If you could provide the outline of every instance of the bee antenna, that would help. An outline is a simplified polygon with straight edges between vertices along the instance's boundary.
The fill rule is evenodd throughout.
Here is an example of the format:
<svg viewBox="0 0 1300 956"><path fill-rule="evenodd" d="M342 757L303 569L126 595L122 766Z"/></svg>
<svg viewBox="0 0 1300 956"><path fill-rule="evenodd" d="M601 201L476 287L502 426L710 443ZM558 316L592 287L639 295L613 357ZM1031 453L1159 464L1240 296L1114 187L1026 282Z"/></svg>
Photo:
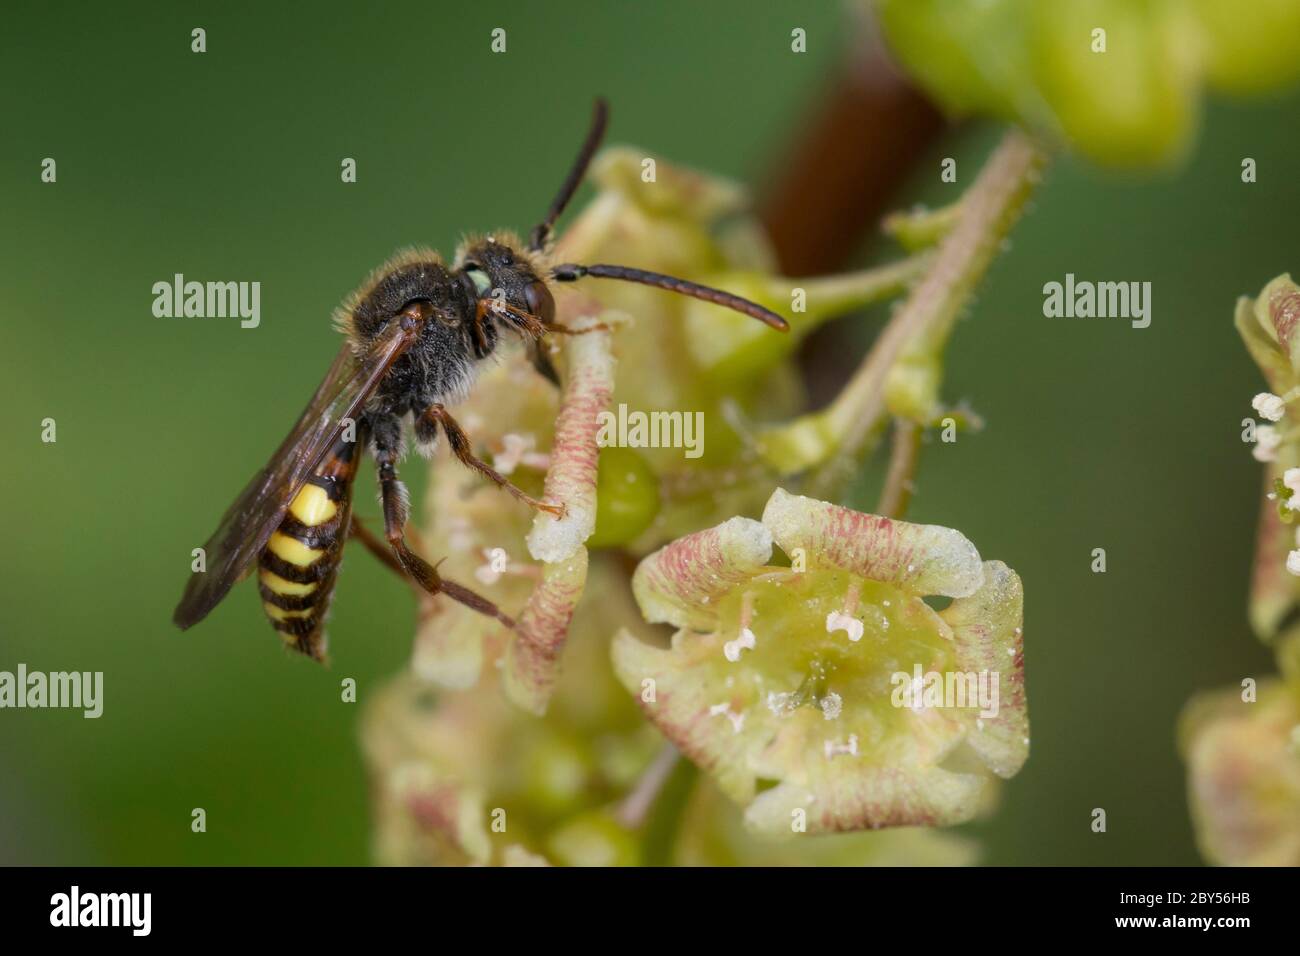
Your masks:
<svg viewBox="0 0 1300 956"><path fill-rule="evenodd" d="M751 301L727 292L679 278L618 265L596 264L591 265L563 264L552 268L552 278L559 282L574 282L586 277L614 279L635 282L682 294L728 308L760 320L769 326L780 331L789 331L788 322L781 316Z"/></svg>
<svg viewBox="0 0 1300 956"><path fill-rule="evenodd" d="M531 231L529 247L534 251L542 250L550 238L554 224L569 203L585 175L592 158L604 136L608 118L608 107L605 99L597 97L594 104L591 125L583 145L559 191L552 202L544 219Z"/></svg>

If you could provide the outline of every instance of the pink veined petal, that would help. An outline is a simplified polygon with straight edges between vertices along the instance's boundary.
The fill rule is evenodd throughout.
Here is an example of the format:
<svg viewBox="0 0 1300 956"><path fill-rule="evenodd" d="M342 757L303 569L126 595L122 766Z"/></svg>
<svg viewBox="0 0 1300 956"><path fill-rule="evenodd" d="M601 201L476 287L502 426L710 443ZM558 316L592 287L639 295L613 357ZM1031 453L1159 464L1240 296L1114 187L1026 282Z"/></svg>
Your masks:
<svg viewBox="0 0 1300 956"><path fill-rule="evenodd" d="M761 746L767 732L762 725L735 723L726 714L719 714L717 705L728 701L726 689L716 686L706 662L721 655L717 640L681 630L674 636L672 650L653 647L622 628L614 638L611 654L615 671L623 685L635 694L643 711L665 737L696 765L713 775L721 790L737 803L746 804L755 794L755 777L749 761L749 752Z"/></svg>
<svg viewBox="0 0 1300 956"><path fill-rule="evenodd" d="M599 413L607 408L614 388L614 365L610 332L602 329L569 336L567 341L569 372L552 446L552 462L545 479L544 498L549 502L563 503L567 510L566 516L558 519L548 514L538 514L527 539L529 551L535 559L548 562L563 561L576 553L595 529L598 452Z"/></svg>
<svg viewBox="0 0 1300 956"><path fill-rule="evenodd" d="M769 500L761 521L771 531L772 539L789 555L802 548L809 568L836 567L870 579L896 584L918 594L964 597L975 593L983 581L982 561L974 545L958 531L937 526L920 525L862 513L802 496L792 495L778 487Z"/></svg>
<svg viewBox="0 0 1300 956"><path fill-rule="evenodd" d="M599 415L608 405L613 391L614 367L609 330L599 329L576 334L567 339L569 369L551 452L551 464L545 479L545 499L565 504L566 514L562 519L539 513L526 540L531 556L544 562L541 580L533 590L506 651L504 662L504 688L511 701L536 714L544 714L558 676L559 661L572 617L586 581L588 554L583 544L595 529Z"/></svg>
<svg viewBox="0 0 1300 956"><path fill-rule="evenodd" d="M978 813L990 785L988 776L950 771L937 766L865 766L824 775L812 788L788 781L759 794L745 811L745 824L758 831L771 834L790 833L796 811L802 810L807 834L840 832L901 826L947 826L969 821Z"/></svg>
<svg viewBox="0 0 1300 956"><path fill-rule="evenodd" d="M1280 395L1288 392L1295 377L1289 354L1275 338L1275 330L1265 327L1254 300L1247 297L1238 298L1234 319L1234 324L1247 350L1259 367L1264 376L1270 391Z"/></svg>
<svg viewBox="0 0 1300 956"><path fill-rule="evenodd" d="M504 668L504 685L507 696L517 705L539 715L545 712L559 672L559 661L576 605L581 597L587 576L588 551L582 546L567 560L543 565L543 579L538 583L517 623L515 632L506 650Z"/></svg>
<svg viewBox="0 0 1300 956"><path fill-rule="evenodd" d="M669 623L681 628L709 630L717 624L717 602L737 585L744 582L766 565L771 556L772 536L763 525L751 519L735 517L715 527L680 538L650 555L639 564L632 581L634 595L647 621L651 623Z"/></svg>
<svg viewBox="0 0 1300 956"><path fill-rule="evenodd" d="M1267 310L1279 342L1295 364L1300 356L1296 355L1292 342L1297 325L1300 321L1300 288L1288 281L1282 282L1275 280L1268 291Z"/></svg>

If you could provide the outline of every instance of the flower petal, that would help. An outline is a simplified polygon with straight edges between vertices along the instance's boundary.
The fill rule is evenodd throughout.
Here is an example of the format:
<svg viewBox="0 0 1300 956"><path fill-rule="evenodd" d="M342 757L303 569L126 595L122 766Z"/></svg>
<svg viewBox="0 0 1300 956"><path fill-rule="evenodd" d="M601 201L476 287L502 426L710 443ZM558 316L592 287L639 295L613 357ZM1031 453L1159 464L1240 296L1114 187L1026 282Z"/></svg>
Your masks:
<svg viewBox="0 0 1300 956"><path fill-rule="evenodd" d="M645 558L635 572L632 583L634 594L644 616L650 623L669 623L678 627L708 630L716 624L718 600L766 565L771 556L772 536L764 525L750 519L735 517L713 528L680 538Z"/></svg>
<svg viewBox="0 0 1300 956"><path fill-rule="evenodd" d="M821 713L806 709L774 719L771 700L755 704L742 684L729 690L718 677L722 635L678 631L670 649L655 648L622 630L611 648L616 673L657 727L686 757L712 776L723 793L746 809L746 825L770 836L848 831L889 826L950 825L972 819L987 803L993 778L985 772L949 770L945 765L968 736L964 723L935 709L920 714L898 711L907 731L839 739ZM846 726L886 728L856 711L868 723ZM760 792L760 781L776 784Z"/></svg>
<svg viewBox="0 0 1300 956"><path fill-rule="evenodd" d="M533 590L506 651L504 666L504 686L508 697L519 706L539 715L545 712L558 675L559 660L567 637L574 610L582 594L587 575L588 557L586 549L581 546L569 560L544 564L542 579Z"/></svg>
<svg viewBox="0 0 1300 956"><path fill-rule="evenodd" d="M973 595L955 600L939 615L951 625L956 649L956 668L961 672L997 675L997 715L990 717L980 716L967 739L968 744L998 776L1008 778L1017 774L1027 758L1029 745L1027 708L1025 696L1022 624L1023 612L1023 590L1019 577L1002 562L991 561L984 564L984 585Z"/></svg>
<svg viewBox="0 0 1300 956"><path fill-rule="evenodd" d="M892 583L918 594L966 597L977 592L983 580L983 568L977 548L960 532L939 526L921 525L870 515L806 497L793 495L778 487L769 500L761 520L783 551L792 556L796 548L804 551L808 567L837 567L870 579Z"/></svg>
<svg viewBox="0 0 1300 956"><path fill-rule="evenodd" d="M527 539L529 551L535 559L548 562L564 561L575 554L594 530L596 518L596 487L598 456L599 413L608 406L613 391L614 371L610 332L602 329L569 336L567 342L569 371L552 447L552 464L545 477L544 496L548 501L563 503L567 510L566 516L558 519L546 514L538 514Z"/></svg>
<svg viewBox="0 0 1300 956"><path fill-rule="evenodd" d="M726 691L714 685L711 669L703 665L707 659L721 654L711 643L683 630L674 637L672 650L654 647L638 639L626 629L619 630L611 649L615 673L627 689L636 696L643 710L665 736L693 763L713 775L722 791L739 804L749 803L755 792L755 777L747 759L750 750L762 747L769 734L760 725L731 722L715 708Z"/></svg>
<svg viewBox="0 0 1300 956"><path fill-rule="evenodd" d="M1260 315L1253 300L1243 297L1238 300L1234 317L1234 324L1247 350L1259 367L1270 389L1280 394L1285 393L1294 379L1294 371L1290 362L1290 355L1276 339L1276 332L1266 314Z"/></svg>
<svg viewBox="0 0 1300 956"><path fill-rule="evenodd" d="M787 781L760 794L745 811L745 823L757 832L774 835L791 833L796 822L801 822L808 833L828 833L897 826L947 826L971 820L986 802L991 781L984 775L952 772L937 766L921 767L865 766L852 772L829 773L812 789Z"/></svg>
<svg viewBox="0 0 1300 956"><path fill-rule="evenodd" d="M680 866L909 866L966 866L976 864L979 853L976 841L949 831L920 828L899 828L796 840L788 839L790 818L785 819L785 839L769 838L755 831L755 825L745 826L730 803L706 778L695 789L685 812L672 862Z"/></svg>
<svg viewBox="0 0 1300 956"><path fill-rule="evenodd" d="M1276 278L1266 285L1256 303L1256 310L1262 322L1267 322L1278 341L1290 359L1293 369L1300 365L1300 348L1296 348L1294 340L1297 326L1300 322L1300 289L1291 279L1288 273Z"/></svg>

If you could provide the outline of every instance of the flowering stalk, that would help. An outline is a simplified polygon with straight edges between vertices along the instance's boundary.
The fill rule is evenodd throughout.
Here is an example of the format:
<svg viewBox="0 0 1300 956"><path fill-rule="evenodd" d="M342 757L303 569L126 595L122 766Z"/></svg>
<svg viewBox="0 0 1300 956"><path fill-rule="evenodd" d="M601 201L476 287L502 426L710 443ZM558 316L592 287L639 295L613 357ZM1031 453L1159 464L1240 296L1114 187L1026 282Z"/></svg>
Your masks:
<svg viewBox="0 0 1300 956"><path fill-rule="evenodd" d="M1284 274L1269 282L1255 299L1239 299L1234 323L1271 390L1255 395L1251 407L1268 425L1245 419L1243 439L1254 438L1253 457L1268 464L1251 585L1249 616L1255 633L1275 650L1281 678L1243 679L1241 688L1199 694L1186 705L1180 723L1180 748L1187 765L1190 808L1201 852L1210 863L1232 865L1300 865L1300 628L1293 622L1300 599L1300 453L1300 430L1295 426L1296 404L1300 397L1300 343L1295 338L1300 319L1300 287Z"/></svg>
<svg viewBox="0 0 1300 956"><path fill-rule="evenodd" d="M446 556L448 575L477 578L502 607L520 609L514 632L447 602L432 602L422 617L409 680L394 681L366 739L378 790L377 832L390 860L586 863L759 861L969 859L969 850L950 837L914 828L889 838L863 834L780 845L787 810L808 810L807 833L956 822L981 811L1000 777L1015 774L1027 751L1018 578L998 562L983 562L960 533L897 522L779 493L768 502L763 524L740 516L761 512L777 478L748 422L790 420L804 401L792 355L798 336L837 315L916 287L932 290L890 327L894 361L881 363L883 408L896 419L895 454L881 511L901 515L938 378L914 373L941 349L965 291L986 265L1012 203L981 176L976 191L997 206L968 221L973 200L923 228L943 242L889 265L840 276L798 280L776 275L740 193L726 184L661 162L656 182L642 179L640 153L611 149L594 163L600 192L561 241L566 259L621 261L734 290L787 316L795 334L783 337L707 303L624 284L562 291L556 315L573 330L597 317L601 330L560 337L564 389L557 393L517 354L486 370L460 413L497 468L532 494L567 505L563 518L534 517L460 469L434 466L427 547ZM703 421L709 466L674 448L601 443L597 421L615 405L633 410L685 410ZM988 681L991 701L880 701L878 684L903 657L930 673ZM669 620L698 634L680 639L686 656L710 650L695 673L679 674L679 655L659 656L646 620ZM774 544L808 559L807 572L769 563ZM757 691L789 675L780 654L807 676L804 686ZM752 749L765 727L778 731L779 748ZM944 261L968 278L933 285ZM926 593L956 598L942 613L924 604ZM724 795L749 806L747 830ZM988 233L987 249L973 241L973 221ZM784 780L765 797L751 782ZM662 549L631 575L635 556ZM679 720L702 724L683 737ZM680 745L666 750L657 729Z"/></svg>

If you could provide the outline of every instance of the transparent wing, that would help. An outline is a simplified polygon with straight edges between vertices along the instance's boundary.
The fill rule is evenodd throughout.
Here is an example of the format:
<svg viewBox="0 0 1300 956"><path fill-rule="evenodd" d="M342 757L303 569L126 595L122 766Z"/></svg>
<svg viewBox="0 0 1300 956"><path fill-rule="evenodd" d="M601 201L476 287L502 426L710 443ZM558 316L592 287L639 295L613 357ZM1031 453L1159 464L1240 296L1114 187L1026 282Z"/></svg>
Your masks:
<svg viewBox="0 0 1300 956"><path fill-rule="evenodd" d="M395 321L365 355L357 357L349 344L344 344L304 412L265 467L255 474L225 514L204 547L207 571L192 574L172 620L184 630L206 616L250 569L269 538L281 522L291 500L341 434L347 419L355 419L393 362L408 349L418 333Z"/></svg>

